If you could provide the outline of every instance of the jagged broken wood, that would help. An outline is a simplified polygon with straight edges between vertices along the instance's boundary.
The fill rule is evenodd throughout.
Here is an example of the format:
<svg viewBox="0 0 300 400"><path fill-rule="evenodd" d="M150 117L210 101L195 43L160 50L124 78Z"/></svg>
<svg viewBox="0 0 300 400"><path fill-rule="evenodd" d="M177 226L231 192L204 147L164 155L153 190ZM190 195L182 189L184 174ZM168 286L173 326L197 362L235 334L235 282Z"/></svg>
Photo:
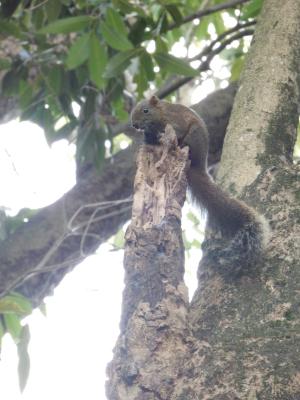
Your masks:
<svg viewBox="0 0 300 400"><path fill-rule="evenodd" d="M155 146L145 145L141 147L137 157L137 170L134 185L134 194L131 225L127 232L127 237L129 236L132 229L141 227L145 229L150 228L163 222L165 218L175 217L179 222L181 219L181 211L185 198L187 184L186 177L186 171L189 165L188 154L188 147L182 149L178 147L176 135L170 124L166 129L166 133L161 139L162 146Z"/></svg>
<svg viewBox="0 0 300 400"><path fill-rule="evenodd" d="M167 127L161 146L142 145L137 158L137 170L134 187L134 197L131 223L127 230L124 261L125 273L125 284L121 324L121 333L114 351L114 358L108 369L109 381L107 385L107 395L110 400L157 398L171 398L176 380L183 372L182 368L189 353L188 347L192 344L187 322L188 308L188 299L187 290L183 281L184 265L184 250L181 231L181 209L185 199L187 183L186 172L189 166L188 148L178 148L175 133L171 126Z"/></svg>

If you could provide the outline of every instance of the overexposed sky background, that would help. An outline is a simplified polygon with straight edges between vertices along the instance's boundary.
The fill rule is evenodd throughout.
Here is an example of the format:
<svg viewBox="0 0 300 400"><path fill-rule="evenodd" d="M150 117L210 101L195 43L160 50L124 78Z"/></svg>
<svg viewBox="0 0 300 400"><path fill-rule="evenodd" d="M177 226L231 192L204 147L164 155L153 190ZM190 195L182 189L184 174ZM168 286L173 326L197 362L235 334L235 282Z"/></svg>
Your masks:
<svg viewBox="0 0 300 400"><path fill-rule="evenodd" d="M111 253L109 245L103 245L94 256L88 258L62 281L53 296L46 298L47 310L47 318L38 309L24 321L29 323L31 332L30 353L31 365L30 378L22 396L20 395L17 374L17 355L15 345L7 334L4 339L0 367L0 379L3 397L7 400L34 400L42 398L46 400L56 398L91 399L104 399L105 366L112 356L111 350L117 338L123 284L122 251ZM1 127L0 142L0 178L2 185L0 205L5 207L9 214L14 215L23 207L39 208L52 203L75 184L74 148L65 141L56 142L50 149L46 142L43 132L40 128L30 123L14 121Z"/></svg>

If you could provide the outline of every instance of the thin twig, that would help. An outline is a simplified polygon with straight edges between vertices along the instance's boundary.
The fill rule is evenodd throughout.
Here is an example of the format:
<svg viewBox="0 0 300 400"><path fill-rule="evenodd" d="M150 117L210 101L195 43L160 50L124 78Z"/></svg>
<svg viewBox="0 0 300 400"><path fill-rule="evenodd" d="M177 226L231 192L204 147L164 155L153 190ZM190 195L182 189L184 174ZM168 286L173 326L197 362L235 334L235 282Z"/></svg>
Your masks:
<svg viewBox="0 0 300 400"><path fill-rule="evenodd" d="M89 220L72 228L72 225L75 219L83 209L90 207L98 207L96 211L124 203L128 203L132 202L132 199L128 198L127 199L94 203L82 206L75 212L67 225L67 228L55 242L42 258L40 262L25 276L20 277L6 290L9 291L20 285L31 276L64 268L66 268L71 264L77 264L85 258L88 254L83 252L83 244L87 236L88 237L93 237L97 240L101 236L87 231L92 223L100 221L125 212L129 210L130 206L114 211L93 219L90 216ZM77 257L72 259L68 259L58 264L53 264L49 266L46 266L47 264L61 246L66 239L73 236L78 236L82 236L80 247L80 251ZM81 228L87 226L83 234L79 232L75 232L74 230L78 231ZM96 214L94 210L92 217Z"/></svg>
<svg viewBox="0 0 300 400"><path fill-rule="evenodd" d="M216 49L212 49L212 50L204 63L204 64L207 63L209 64L210 62L215 55L219 54L222 50L226 48L226 46L230 44L234 41L240 39L245 36L249 36L253 35L254 31L253 29L246 29L242 31L237 33L221 43L220 44ZM199 71L203 72L202 71L200 65L199 70ZM208 69L209 67L209 65L208 64Z"/></svg>
<svg viewBox="0 0 300 400"><path fill-rule="evenodd" d="M82 224L76 226L72 226L75 220L82 211L89 208L97 208L97 210L102 210L118 205L126 203L131 203L132 201L132 197L127 198L119 200L113 200L94 203L90 203L85 205L80 206L70 219L68 225L68 229L72 232L82 227Z"/></svg>
<svg viewBox="0 0 300 400"><path fill-rule="evenodd" d="M216 49L212 50L206 60L202 62L202 63L198 68L199 73L207 71L209 69L209 65L213 57L221 52L227 45L232 43L235 40L242 38L242 37L252 35L254 31L252 29L248 29L241 32L236 33L238 34L232 36L219 45ZM185 84L189 82L195 78L193 77L185 77L183 78L179 78L171 83L170 85L163 88L157 91L156 94L159 98L164 98ZM203 52L206 50L204 48Z"/></svg>
<svg viewBox="0 0 300 400"><path fill-rule="evenodd" d="M61 262L62 263L53 264L48 266L44 266L42 270L34 269L26 276L26 279L34 275L35 275L43 273L56 271L63 268L67 268L72 264L78 264L86 257L81 257L79 254L78 257L66 260Z"/></svg>
<svg viewBox="0 0 300 400"><path fill-rule="evenodd" d="M79 225L78 224L77 230L84 228L87 226L89 227L91 224L97 222L102 221L110 217L125 213L126 212L131 209L131 206L128 206L121 209L113 211L110 212L95 218L92 220L85 221L85 222ZM96 214L95 212L92 214Z"/></svg>
<svg viewBox="0 0 300 400"><path fill-rule="evenodd" d="M46 4L49 0L46 0L42 1L43 2L37 4L30 7L27 11L32 11Z"/></svg>
<svg viewBox="0 0 300 400"><path fill-rule="evenodd" d="M197 55L193 57L188 59L189 62L201 59L204 56L211 52L216 44L228 36L237 31L243 32L242 31L243 29L247 27L252 26L256 24L256 23L255 19L254 21L250 21L246 23L242 24L238 24L236 25L232 28L226 31L221 34L207 46Z"/></svg>
<svg viewBox="0 0 300 400"><path fill-rule="evenodd" d="M195 19L202 18L200 17L206 16L213 13L231 8L235 8L234 7L245 3L251 1L249 0L235 0L224 3L223 3L201 10L186 17L180 22L180 25L187 23ZM177 23L171 23L167 28L167 30L171 30L179 26L178 25Z"/></svg>

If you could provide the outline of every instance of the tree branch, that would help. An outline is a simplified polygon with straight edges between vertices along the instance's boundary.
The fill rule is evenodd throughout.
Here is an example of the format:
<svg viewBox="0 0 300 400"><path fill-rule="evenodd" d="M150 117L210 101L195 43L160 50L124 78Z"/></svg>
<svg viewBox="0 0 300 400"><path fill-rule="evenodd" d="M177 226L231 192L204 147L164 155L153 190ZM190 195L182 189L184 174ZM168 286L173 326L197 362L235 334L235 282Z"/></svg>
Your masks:
<svg viewBox="0 0 300 400"><path fill-rule="evenodd" d="M233 0L226 3L223 3L201 10L186 17L181 21L180 25L187 23L195 19L196 19L209 15L213 13L231 8L233 8L239 5L241 5L250 1L251 0ZM178 27L178 24L174 23L168 26L167 30L170 30L175 28Z"/></svg>
<svg viewBox="0 0 300 400"><path fill-rule="evenodd" d="M12 288L24 294L37 306L45 296L51 294L53 289L72 268L80 262L87 255L92 253L124 224L130 217L129 203L125 200L132 194L133 176L135 169L133 148L128 148L105 162L101 175L95 168L91 167L85 171L83 176L73 188L60 199L53 204L40 210L30 221L22 226L13 234L0 244L0 291L2 295ZM194 107L205 120L210 132L210 153L209 162L215 163L220 156L222 144L235 93L235 87L231 86L223 90L216 91ZM53 253L53 243L58 243L63 239ZM45 258L46 253L52 257ZM115 202L123 199L122 203ZM14 285L20 285L17 289Z"/></svg>
<svg viewBox="0 0 300 400"><path fill-rule="evenodd" d="M204 56L208 54L213 50L214 46L220 42L228 36L238 31L241 33L246 31L247 34L247 30L244 31L245 28L256 24L256 23L255 19L254 21L250 21L246 23L242 24L238 24L236 25L232 28L226 31L221 34L207 46L197 55L187 60L189 61L189 62L200 59ZM231 43L232 41L236 39L233 35L234 39L232 40L231 41L228 37L226 45ZM251 30L252 34L254 30Z"/></svg>
<svg viewBox="0 0 300 400"><path fill-rule="evenodd" d="M31 284L23 284L21 291L28 296L37 304L49 290L59 282L65 274L86 256L94 252L101 243L105 241L121 227L128 220L130 213L127 200L121 204L114 205L115 200L127 199L131 195L133 174L134 174L133 149L129 148L119 153L111 159L107 160L100 175L94 167L86 172L84 179L79 180L76 186L55 203L43 209L6 240L0 243L0 296L13 289L34 274L31 280ZM78 214L78 210L82 207L94 203L101 203L104 201L112 203L109 208L101 209L93 207L86 207ZM49 275L43 274L43 269L55 265L61 265L62 263L68 267L53 272ZM114 211L118 211L115 215L111 214L109 218L104 218ZM83 239L84 241L84 254L81 254ZM88 226L88 233L83 229ZM73 222L70 229L69 221Z"/></svg>
<svg viewBox="0 0 300 400"><path fill-rule="evenodd" d="M218 38L212 43L204 49L201 53L197 55L197 59L201 59L204 56L208 57L199 65L198 69L199 73L209 70L209 66L214 56L218 54L230 44L234 41L246 36L252 35L255 32L251 29L246 29L241 31L220 43L220 45L214 49L211 48L219 42ZM156 95L160 98L164 98L185 84L196 78L192 77L184 77L182 78L178 78L166 85L161 89L157 91ZM209 55L205 55L209 53Z"/></svg>

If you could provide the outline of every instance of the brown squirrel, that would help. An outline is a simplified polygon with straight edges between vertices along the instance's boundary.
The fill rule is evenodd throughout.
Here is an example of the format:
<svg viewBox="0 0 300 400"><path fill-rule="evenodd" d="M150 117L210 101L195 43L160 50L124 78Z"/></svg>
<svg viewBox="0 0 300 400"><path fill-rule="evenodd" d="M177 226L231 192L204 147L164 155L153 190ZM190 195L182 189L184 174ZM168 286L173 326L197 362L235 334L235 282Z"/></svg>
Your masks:
<svg viewBox="0 0 300 400"><path fill-rule="evenodd" d="M133 110L131 115L132 127L144 131L145 142L152 145L159 144L159 137L164 131L167 124L173 125L180 146L189 146L191 165L188 174L188 183L192 196L200 206L208 212L208 223L210 227L221 232L223 238L230 241L229 245L216 254L221 264L229 263L236 268L254 264L260 257L266 244L267 236L267 222L251 208L241 201L230 197L213 182L207 171L208 139L208 133L204 121L191 109L180 104L174 104L158 99L155 95L148 100L144 100L138 103Z"/></svg>

